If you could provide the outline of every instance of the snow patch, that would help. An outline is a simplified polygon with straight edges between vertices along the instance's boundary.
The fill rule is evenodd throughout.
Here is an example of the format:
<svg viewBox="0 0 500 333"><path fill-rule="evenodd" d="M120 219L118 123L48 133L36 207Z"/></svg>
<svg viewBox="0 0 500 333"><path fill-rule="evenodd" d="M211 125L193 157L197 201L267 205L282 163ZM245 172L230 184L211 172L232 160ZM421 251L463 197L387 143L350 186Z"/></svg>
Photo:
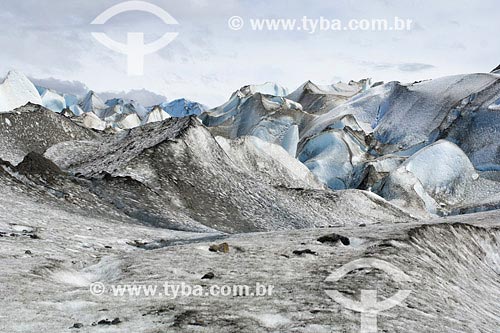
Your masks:
<svg viewBox="0 0 500 333"><path fill-rule="evenodd" d="M11 111L30 102L37 104L42 105L42 100L34 84L23 74L16 71L10 71L2 84L0 84L0 112Z"/></svg>

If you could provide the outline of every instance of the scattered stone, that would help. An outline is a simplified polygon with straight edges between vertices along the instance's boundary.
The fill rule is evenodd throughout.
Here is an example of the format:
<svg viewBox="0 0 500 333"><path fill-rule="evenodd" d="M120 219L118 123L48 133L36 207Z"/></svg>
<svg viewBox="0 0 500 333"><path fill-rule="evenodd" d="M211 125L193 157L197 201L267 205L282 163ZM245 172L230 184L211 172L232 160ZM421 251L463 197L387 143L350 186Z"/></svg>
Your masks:
<svg viewBox="0 0 500 333"><path fill-rule="evenodd" d="M29 250L27 250L26 249L25 254L31 255L33 253Z"/></svg>
<svg viewBox="0 0 500 333"><path fill-rule="evenodd" d="M318 238L317 240L322 243L338 243L339 241L344 245L350 245L350 241L349 238L335 233L330 234L326 235L325 235Z"/></svg>
<svg viewBox="0 0 500 333"><path fill-rule="evenodd" d="M228 243L224 242L225 243L218 244L214 244L209 247L209 251L214 252L219 252L228 253L229 251L229 247Z"/></svg>
<svg viewBox="0 0 500 333"><path fill-rule="evenodd" d="M173 327L181 327L185 325L204 326L208 324L202 320L204 319L199 318L199 314L197 311L193 310L187 310L177 315L176 315L174 319Z"/></svg>
<svg viewBox="0 0 500 333"><path fill-rule="evenodd" d="M93 326L100 325L116 325L122 322L121 321L119 318L114 318L114 319L110 321L109 319L103 319L97 322L92 324Z"/></svg>
<svg viewBox="0 0 500 333"><path fill-rule="evenodd" d="M297 255L301 256L299 255L308 254L314 255L318 254L316 252L309 249L306 249L302 250L295 250L294 249L293 254Z"/></svg>
<svg viewBox="0 0 500 333"><path fill-rule="evenodd" d="M112 249L112 247L108 245L105 245L104 248L111 249Z"/></svg>
<svg viewBox="0 0 500 333"><path fill-rule="evenodd" d="M163 306L159 308L154 308L147 312L141 315L143 316L152 315L156 315L158 316L163 315L172 311L175 310L176 306L172 304L171 305L165 306Z"/></svg>
<svg viewBox="0 0 500 333"><path fill-rule="evenodd" d="M73 328L78 329L83 327L84 325L81 323L74 323L73 326L70 327L70 329Z"/></svg>
<svg viewBox="0 0 500 333"><path fill-rule="evenodd" d="M126 244L137 247L142 248L143 248L150 243L140 240L135 240L131 241L127 241Z"/></svg>
<svg viewBox="0 0 500 333"><path fill-rule="evenodd" d="M212 272L208 272L210 273L206 273L203 277L202 275L201 279L213 279L215 276L216 275Z"/></svg>
<svg viewBox="0 0 500 333"><path fill-rule="evenodd" d="M361 223L360 225L359 223L359 227L366 227L366 224L365 223Z"/></svg>

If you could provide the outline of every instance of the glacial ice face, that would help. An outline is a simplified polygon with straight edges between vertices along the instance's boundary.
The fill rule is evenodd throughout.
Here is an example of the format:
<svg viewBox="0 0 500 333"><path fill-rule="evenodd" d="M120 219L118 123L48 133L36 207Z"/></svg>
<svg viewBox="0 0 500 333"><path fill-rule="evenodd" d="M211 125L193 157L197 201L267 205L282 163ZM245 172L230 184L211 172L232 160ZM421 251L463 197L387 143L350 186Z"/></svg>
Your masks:
<svg viewBox="0 0 500 333"><path fill-rule="evenodd" d="M410 155L413 147L434 142L446 125L451 123L460 115L452 112L454 106L459 104L462 100L498 81L498 77L490 74L472 74L470 75L462 75L450 76L418 83L407 85L396 94L391 95L385 106L383 115L376 124L374 131L375 138L383 145L381 149L383 153L408 150Z"/></svg>
<svg viewBox="0 0 500 333"><path fill-rule="evenodd" d="M307 166L316 177L330 188L337 190L352 188L356 188L361 180L362 163L365 158L365 153L361 146L348 134L341 130L329 130L307 139L300 151L298 159Z"/></svg>
<svg viewBox="0 0 500 333"><path fill-rule="evenodd" d="M155 106L148 114L146 117L145 122L146 124L149 123L161 121L167 119L172 117L160 107L159 106Z"/></svg>
<svg viewBox="0 0 500 333"><path fill-rule="evenodd" d="M431 193L454 192L454 184L459 184L477 179L478 175L475 171L474 167L467 157L459 147L452 143L444 140L440 140L434 144L423 149L408 159L404 164L405 169L414 174L420 181L426 190Z"/></svg>
<svg viewBox="0 0 500 333"><path fill-rule="evenodd" d="M132 113L128 114L122 114L117 117L113 122L113 126L120 129L129 129L140 126L141 124L141 120L137 114L135 113Z"/></svg>
<svg viewBox="0 0 500 333"><path fill-rule="evenodd" d="M0 84L0 112L11 111L30 102L36 104L42 105L42 100L35 86L26 76L19 72L15 71L10 71L2 84Z"/></svg>
<svg viewBox="0 0 500 333"><path fill-rule="evenodd" d="M48 89L44 89L42 93L41 92L42 105L47 108L55 112L60 113L67 106L66 103L66 99L61 95L52 90Z"/></svg>
<svg viewBox="0 0 500 333"><path fill-rule="evenodd" d="M464 206L484 202L496 196L496 201L500 192L500 183L480 178L466 154L455 144L445 140L440 140L435 143L422 149L413 155L390 174L381 192L383 197L400 201L400 205L414 207L424 207L429 213L445 213L456 206Z"/></svg>
<svg viewBox="0 0 500 333"><path fill-rule="evenodd" d="M141 120L145 120L148 113L147 109L135 101L131 100L127 100L120 98L115 98L104 102L107 107L103 114L100 115L100 118L103 119L110 117L114 115L119 115L136 114Z"/></svg>
<svg viewBox="0 0 500 333"><path fill-rule="evenodd" d="M295 102L285 98L277 96L265 95L258 93L253 94L248 85L233 93L233 94L228 102L216 108L210 110L200 115L200 118L206 126L213 128L213 132L217 135L229 138L234 138L248 135L255 136L265 141L283 146L292 156L296 155L299 125L308 114L302 111L302 106Z"/></svg>
<svg viewBox="0 0 500 333"><path fill-rule="evenodd" d="M91 90L87 94L79 104L79 105L84 112L92 112L99 117L100 117L100 113L104 112L104 111L107 107L107 106L95 92Z"/></svg>
<svg viewBox="0 0 500 333"><path fill-rule="evenodd" d="M198 103L185 99L178 99L173 101L161 103L159 106L167 113L172 117L177 117L177 118L190 116L193 115L199 115L205 111L206 107Z"/></svg>
<svg viewBox="0 0 500 333"><path fill-rule="evenodd" d="M81 120L84 127L102 131L107 128L106 122L105 122L92 112L86 112L81 115Z"/></svg>

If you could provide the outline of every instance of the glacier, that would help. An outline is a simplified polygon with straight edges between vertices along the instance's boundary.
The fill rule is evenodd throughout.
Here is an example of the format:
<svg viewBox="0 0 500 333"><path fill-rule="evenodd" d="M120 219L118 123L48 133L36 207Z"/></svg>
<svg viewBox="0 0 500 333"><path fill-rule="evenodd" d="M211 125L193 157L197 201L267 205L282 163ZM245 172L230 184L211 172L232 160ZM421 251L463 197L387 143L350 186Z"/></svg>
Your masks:
<svg viewBox="0 0 500 333"><path fill-rule="evenodd" d="M0 300L2 332L68 331L159 332L359 332L360 313L348 310L328 297L326 290L337 290L356 301L360 290L378 290L383 299L399 290L412 290L404 302L376 318L380 332L496 332L500 316L498 305L500 261L500 200L499 113L500 87L497 73L459 75L412 83L357 81L322 86L308 82L291 93L275 84L248 85L236 90L225 104L211 109L187 100L141 104L125 95L108 98L91 90L79 97L33 85L21 78L0 104L17 107L0 113L0 285L7 291ZM245 291L229 297L114 296L112 286L141 284L161 287L165 281L202 286L267 284L275 287L273 295L249 298ZM361 258L382 260L402 270L408 279L395 279L378 269L356 269L336 282L328 278L332 273ZM107 292L97 295L89 289L101 282ZM28 102L31 90L40 100Z"/></svg>

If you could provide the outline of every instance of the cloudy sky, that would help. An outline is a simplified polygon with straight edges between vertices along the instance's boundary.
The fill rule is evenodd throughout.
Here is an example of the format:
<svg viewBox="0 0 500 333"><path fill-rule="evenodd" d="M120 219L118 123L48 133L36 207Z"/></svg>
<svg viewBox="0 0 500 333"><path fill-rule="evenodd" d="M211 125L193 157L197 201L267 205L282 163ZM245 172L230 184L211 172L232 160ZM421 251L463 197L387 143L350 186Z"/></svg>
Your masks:
<svg viewBox="0 0 500 333"><path fill-rule="evenodd" d="M213 106L223 103L233 91L246 84L273 81L292 90L307 80L322 84L370 77L376 80L396 80L407 82L459 73L488 72L500 63L500 44L497 37L500 26L498 0L355 0L311 0L152 0L148 1L166 10L180 25L167 25L154 15L137 11L119 14L100 27L89 25L94 18L108 8L123 1L119 0L3 0L0 4L0 76L12 69L17 69L34 78L47 79L57 85L58 80L72 81L71 88L77 90L81 88L81 82L95 91L127 91L133 89L147 89L170 99L185 97ZM252 31L248 20L258 18L282 18L299 20L303 17L345 20L399 17L413 19L412 31L323 31L310 34L304 31ZM92 37L91 31L104 32L117 41L125 43L127 32L144 32L146 42L152 42L167 32L179 32L178 37L164 49L145 57L144 76L127 76L126 57L103 46ZM236 14L246 21L241 31L234 31L228 28L228 19Z"/></svg>

